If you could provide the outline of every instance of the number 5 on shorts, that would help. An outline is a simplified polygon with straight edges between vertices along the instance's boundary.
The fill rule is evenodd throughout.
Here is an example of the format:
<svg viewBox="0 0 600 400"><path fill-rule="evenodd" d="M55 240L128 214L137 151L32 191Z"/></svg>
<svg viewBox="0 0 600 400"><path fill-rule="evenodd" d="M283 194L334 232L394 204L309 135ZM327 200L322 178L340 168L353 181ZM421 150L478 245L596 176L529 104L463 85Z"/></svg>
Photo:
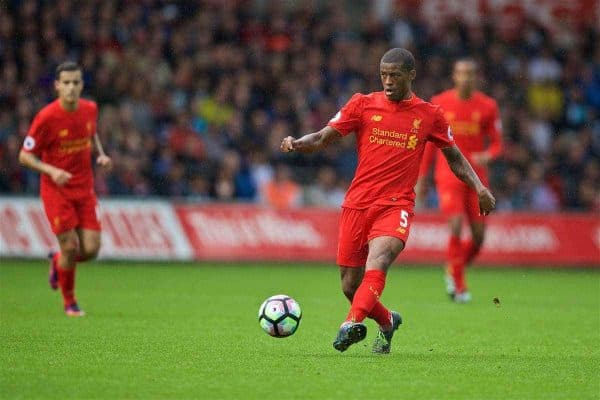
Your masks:
<svg viewBox="0 0 600 400"><path fill-rule="evenodd" d="M401 210L400 213L400 227L405 228L409 227L408 226L408 220L409 214L407 211L403 210Z"/></svg>

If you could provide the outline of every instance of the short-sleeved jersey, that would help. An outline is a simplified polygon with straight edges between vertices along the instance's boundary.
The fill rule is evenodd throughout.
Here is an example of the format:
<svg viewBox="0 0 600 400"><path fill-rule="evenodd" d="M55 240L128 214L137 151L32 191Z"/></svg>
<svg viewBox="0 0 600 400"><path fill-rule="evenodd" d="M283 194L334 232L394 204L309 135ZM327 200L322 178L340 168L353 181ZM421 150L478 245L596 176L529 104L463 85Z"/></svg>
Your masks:
<svg viewBox="0 0 600 400"><path fill-rule="evenodd" d="M367 95L355 94L348 102L327 124L345 136L355 131L358 160L355 175L347 192L343 207L363 209L373 204L414 204L415 194L414 189L418 176L420 164L426 142L430 141L440 148L452 146L454 142L451 131L439 107L424 101L413 94L410 99L398 102L389 101L383 92L375 92Z"/></svg>
<svg viewBox="0 0 600 400"><path fill-rule="evenodd" d="M497 158L502 153L501 124L497 104L493 99L478 91L473 92L469 99L461 99L456 90L452 89L432 97L431 103L441 106L445 117L451 128L457 145L463 154L471 164L482 181L487 182L487 169L474 163L472 159L472 154L486 151L492 159ZM446 162L442 160L435 161L439 153L435 148L427 146L421 170L421 175L426 174L434 161L435 163L435 179L439 184L458 181Z"/></svg>
<svg viewBox="0 0 600 400"><path fill-rule="evenodd" d="M60 189L47 174L41 174L40 193L43 197L59 190L63 195L73 198L89 194L93 189L93 174L91 160L92 143L96 130L98 112L96 102L80 99L76 110L72 112L67 111L62 108L58 100L53 101L41 110L35 117L31 125L22 147L24 151L32 153L39 157L42 161L71 173L73 177Z"/></svg>

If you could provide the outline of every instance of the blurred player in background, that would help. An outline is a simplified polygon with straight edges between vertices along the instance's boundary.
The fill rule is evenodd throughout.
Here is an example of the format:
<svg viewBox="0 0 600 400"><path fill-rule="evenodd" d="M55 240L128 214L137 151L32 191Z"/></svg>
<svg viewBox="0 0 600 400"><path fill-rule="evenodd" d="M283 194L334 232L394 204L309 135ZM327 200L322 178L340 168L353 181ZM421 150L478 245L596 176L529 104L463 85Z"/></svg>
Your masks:
<svg viewBox="0 0 600 400"><path fill-rule="evenodd" d="M477 65L473 59L461 59L455 62L453 73L454 88L433 96L431 102L438 105L443 109L444 115L452 130L456 144L468 160L483 183L488 184L487 164L502 153L501 124L497 105L494 100L476 89ZM428 174L431 166L435 161L434 179L437 189L441 211L448 219L450 234L448 246L448 261L446 273L447 292L455 302L462 303L470 301L471 296L467 288L465 277L465 268L479 252L483 243L485 230L484 217L480 212L477 193L454 175L448 163L436 159L438 152L434 146L427 145L420 171L421 178ZM461 241L461 234L464 216L466 217L471 229L471 240ZM423 182L417 185L419 192L424 189Z"/></svg>
<svg viewBox="0 0 600 400"><path fill-rule="evenodd" d="M385 285L387 271L404 247L409 234L415 198L414 190L425 145L429 141L441 149L454 173L479 194L480 213L487 214L495 208L495 198L481 182L454 142L451 131L439 107L423 101L412 93L411 84L416 75L414 55L404 49L396 48L388 51L380 60L380 76L384 90L367 95L355 94L324 128L317 132L308 134L298 139L288 136L281 143L281 151L312 152L323 148L338 138L356 132L358 163L354 178L346 194L340 220L337 263L340 267L342 290L351 303L351 308L333 343L334 348L343 352L351 345L365 339L366 327L362 321L368 316L379 324L379 331L373 349L374 353L389 353L394 332L402 322L400 314L387 309L379 300Z"/></svg>
<svg viewBox="0 0 600 400"><path fill-rule="evenodd" d="M61 288L65 312L69 316L81 317L85 313L79 308L75 296L75 277L76 263L92 259L97 256L101 242L101 234L96 195L94 191L93 172L91 162L92 148L95 144L98 153L97 164L103 168L110 169L112 165L111 159L106 155L96 132L98 112L96 103L79 98L83 88L82 69L75 62L65 62L57 67L54 85L59 98L43 108L34 118L19 154L19 161L25 166L41 173L40 194L49 223L58 240L60 251L51 255L49 282L52 289Z"/></svg>

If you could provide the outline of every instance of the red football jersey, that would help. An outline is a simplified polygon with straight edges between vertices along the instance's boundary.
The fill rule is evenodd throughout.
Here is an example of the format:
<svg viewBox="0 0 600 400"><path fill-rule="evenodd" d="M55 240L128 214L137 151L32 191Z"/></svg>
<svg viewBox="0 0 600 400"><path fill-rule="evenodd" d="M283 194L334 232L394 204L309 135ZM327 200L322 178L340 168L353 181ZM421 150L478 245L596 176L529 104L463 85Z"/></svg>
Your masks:
<svg viewBox="0 0 600 400"><path fill-rule="evenodd" d="M356 93L349 101L327 124L345 136L352 132L356 132L357 142L358 165L343 205L350 208L366 208L373 204L414 204L414 189L418 176L420 163L426 142L430 141L441 148L450 146L454 144L451 131L439 107L426 102L412 94L410 99L399 102L389 101L383 92L377 92L366 95Z"/></svg>
<svg viewBox="0 0 600 400"><path fill-rule="evenodd" d="M76 197L89 194L90 190L93 190L93 174L91 161L92 141L96 131L98 112L96 102L80 99L77 110L70 112L63 109L57 99L38 112L31 125L22 147L24 151L33 153L46 163L64 170L74 175L64 186L59 188L47 174L41 174L40 193L43 197L59 189L66 197Z"/></svg>
<svg viewBox="0 0 600 400"><path fill-rule="evenodd" d="M487 184L487 169L474 163L472 159L472 153L487 152L492 159L497 158L502 153L501 124L497 105L494 99L476 90L469 99L464 100L459 97L456 89L451 89L432 97L431 103L439 105L443 109L444 115L452 130L456 143L482 181ZM435 163L435 180L439 183L454 183L460 180L453 174L445 159ZM440 153L435 148L427 146L421 168L421 175L427 174L431 165Z"/></svg>

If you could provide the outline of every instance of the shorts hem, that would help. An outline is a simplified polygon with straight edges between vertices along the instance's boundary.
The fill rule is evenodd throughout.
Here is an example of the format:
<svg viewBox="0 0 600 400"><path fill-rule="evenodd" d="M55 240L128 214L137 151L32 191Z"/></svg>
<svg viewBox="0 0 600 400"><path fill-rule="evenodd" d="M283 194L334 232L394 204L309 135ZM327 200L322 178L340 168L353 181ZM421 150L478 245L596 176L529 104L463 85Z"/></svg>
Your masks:
<svg viewBox="0 0 600 400"><path fill-rule="evenodd" d="M375 234L371 236L368 237L368 241L370 241L373 239L380 237L385 237L385 236L397 238L403 242L404 246L406 246L407 240L408 239L407 235L398 233L399 234L389 233L383 233L379 234Z"/></svg>

